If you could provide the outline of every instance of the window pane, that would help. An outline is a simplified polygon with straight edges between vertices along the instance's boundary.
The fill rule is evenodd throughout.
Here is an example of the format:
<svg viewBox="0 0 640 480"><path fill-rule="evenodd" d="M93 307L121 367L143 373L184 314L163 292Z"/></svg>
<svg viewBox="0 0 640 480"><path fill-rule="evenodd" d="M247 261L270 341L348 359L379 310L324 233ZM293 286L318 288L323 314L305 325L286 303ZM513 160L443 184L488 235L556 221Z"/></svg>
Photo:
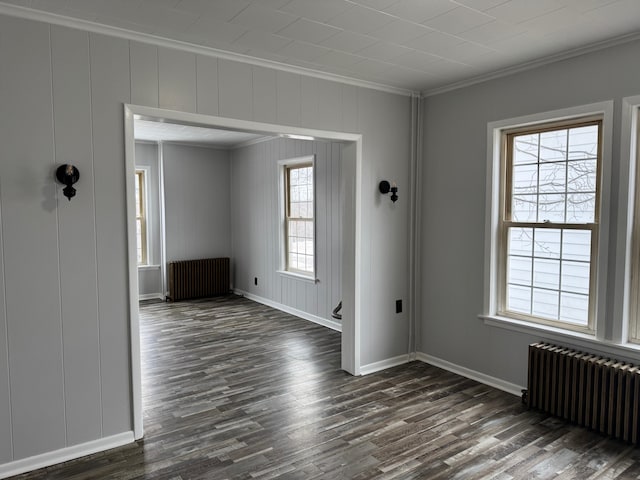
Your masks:
<svg viewBox="0 0 640 480"><path fill-rule="evenodd" d="M510 255L518 255L531 256L533 251L533 228L521 228L517 227L509 229L509 245L508 249Z"/></svg>
<svg viewBox="0 0 640 480"><path fill-rule="evenodd" d="M519 195L513 197L512 206L512 220L522 222L536 222L536 217L537 202L538 198L537 195Z"/></svg>
<svg viewBox="0 0 640 480"><path fill-rule="evenodd" d="M567 151L567 130L563 129L564 130L559 130L544 132L540 134L540 162L551 161L563 161L566 159Z"/></svg>
<svg viewBox="0 0 640 480"><path fill-rule="evenodd" d="M565 194L546 194L544 195L539 195L538 214L538 221L543 222L547 221L552 222L558 222L563 223L565 219Z"/></svg>
<svg viewBox="0 0 640 480"><path fill-rule="evenodd" d="M598 154L598 128L595 124L588 126L570 129L569 136L569 150L568 155L569 159L597 158Z"/></svg>
<svg viewBox="0 0 640 480"><path fill-rule="evenodd" d="M537 164L530 164L528 165L516 165L513 169L513 178L512 180L514 193L520 194L521 193L537 193L538 171Z"/></svg>
<svg viewBox="0 0 640 480"><path fill-rule="evenodd" d="M595 193L586 194L569 194L567 197L567 223L594 223L595 203Z"/></svg>
<svg viewBox="0 0 640 480"><path fill-rule="evenodd" d="M589 292L589 278L590 268L589 264L578 262L562 262L562 270L561 289L565 291L587 295Z"/></svg>
<svg viewBox="0 0 640 480"><path fill-rule="evenodd" d="M537 228L535 231L534 255L537 257L556 258L556 259L560 258L561 230L557 229L551 229Z"/></svg>
<svg viewBox="0 0 640 480"><path fill-rule="evenodd" d="M137 248L137 262L138 264L142 263L143 259L143 251L142 232L141 219L136 219L136 226Z"/></svg>
<svg viewBox="0 0 640 480"><path fill-rule="evenodd" d="M532 314L547 319L554 320L558 318L559 292L533 288L533 293Z"/></svg>
<svg viewBox="0 0 640 480"><path fill-rule="evenodd" d="M539 192L544 193L565 193L566 177L566 165L565 161L560 163L550 163L540 164L540 173Z"/></svg>
<svg viewBox="0 0 640 480"><path fill-rule="evenodd" d="M531 285L532 266L532 262L531 258L525 258L513 256L510 256L508 260L509 263L508 268L508 282L512 284L527 285Z"/></svg>
<svg viewBox="0 0 640 480"><path fill-rule="evenodd" d="M560 281L560 263L558 260L538 259L534 259L533 268L534 268L533 277L533 286L548 289L558 290Z"/></svg>
<svg viewBox="0 0 640 480"><path fill-rule="evenodd" d="M529 163L537 163L538 155L538 146L539 134L531 134L529 135L521 135L514 138L514 148L513 161L514 165Z"/></svg>
<svg viewBox="0 0 640 480"><path fill-rule="evenodd" d="M597 159L591 159L589 160L577 160L568 162L568 167L567 192L595 192L596 188Z"/></svg>
<svg viewBox="0 0 640 480"><path fill-rule="evenodd" d="M584 326L588 325L588 295L581 295L563 292L561 294L560 317L562 321Z"/></svg>
<svg viewBox="0 0 640 480"><path fill-rule="evenodd" d="M583 230L565 230L563 233L563 242L562 246L563 254L563 258L569 260L574 260L586 262L590 261L591 256L590 252L591 248L591 232Z"/></svg>
<svg viewBox="0 0 640 480"><path fill-rule="evenodd" d="M508 284L507 287L507 309L511 311L528 314L531 314L531 287L525 287Z"/></svg>

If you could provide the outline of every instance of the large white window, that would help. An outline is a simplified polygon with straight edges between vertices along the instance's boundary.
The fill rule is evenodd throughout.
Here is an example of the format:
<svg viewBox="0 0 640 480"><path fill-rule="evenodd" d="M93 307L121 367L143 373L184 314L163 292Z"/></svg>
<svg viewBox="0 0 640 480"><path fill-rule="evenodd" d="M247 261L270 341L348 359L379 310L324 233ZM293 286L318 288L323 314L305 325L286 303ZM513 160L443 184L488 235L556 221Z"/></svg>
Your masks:
<svg viewBox="0 0 640 480"><path fill-rule="evenodd" d="M146 183L147 179L146 170L140 169L136 169L135 174L135 192L136 214L136 228L137 250L137 261L138 265L146 265L148 262L148 248L147 225L147 193Z"/></svg>
<svg viewBox="0 0 640 480"><path fill-rule="evenodd" d="M603 225L601 212L608 199L608 171L605 165L604 144L610 140L611 103L605 103L530 116L489 124L487 259L485 318L492 323L508 321L523 327L579 332L604 339L606 298L607 234L608 223Z"/></svg>
<svg viewBox="0 0 640 480"><path fill-rule="evenodd" d="M314 203L315 189L313 157L304 157L304 158L289 160L282 164L283 206L284 270L292 273L313 277L315 270L315 207Z"/></svg>
<svg viewBox="0 0 640 480"><path fill-rule="evenodd" d="M503 165L504 197L502 217L500 223L502 242L503 279L500 283L502 298L500 313L581 330L593 330L593 316L595 255L598 236L601 141L601 119L591 118L508 130L503 133L505 145Z"/></svg>

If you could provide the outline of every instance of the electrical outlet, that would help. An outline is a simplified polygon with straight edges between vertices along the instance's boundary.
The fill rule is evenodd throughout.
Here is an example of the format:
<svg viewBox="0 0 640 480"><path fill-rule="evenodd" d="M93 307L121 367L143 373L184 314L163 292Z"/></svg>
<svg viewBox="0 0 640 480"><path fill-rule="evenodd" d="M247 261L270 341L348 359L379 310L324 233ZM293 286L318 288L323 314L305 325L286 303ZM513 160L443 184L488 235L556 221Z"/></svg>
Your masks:
<svg viewBox="0 0 640 480"><path fill-rule="evenodd" d="M398 300L396 300L396 313L401 313L402 311L402 300L400 299Z"/></svg>
<svg viewBox="0 0 640 480"><path fill-rule="evenodd" d="M256 285L257 287L258 283L258 278L256 277L254 277L254 285Z"/></svg>

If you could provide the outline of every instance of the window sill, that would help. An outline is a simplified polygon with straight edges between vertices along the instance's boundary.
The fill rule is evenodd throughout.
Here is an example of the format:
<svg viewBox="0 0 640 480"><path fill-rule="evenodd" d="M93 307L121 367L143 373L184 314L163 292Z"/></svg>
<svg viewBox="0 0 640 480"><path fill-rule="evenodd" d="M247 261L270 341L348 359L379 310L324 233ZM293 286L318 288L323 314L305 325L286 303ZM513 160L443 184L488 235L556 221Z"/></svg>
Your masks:
<svg viewBox="0 0 640 480"><path fill-rule="evenodd" d="M162 267L159 265L138 265L138 270L158 270Z"/></svg>
<svg viewBox="0 0 640 480"><path fill-rule="evenodd" d="M566 330L556 327L534 323L496 315L491 315L481 314L477 316L483 320L486 325L518 332L530 335L541 336L545 340L553 341L561 343L568 343L572 346L587 349L592 348L603 354L614 356L624 356L638 361L640 353L640 345L631 343L616 343L612 341L597 338L594 335Z"/></svg>
<svg viewBox="0 0 640 480"><path fill-rule="evenodd" d="M279 270L276 272L285 277L290 277L295 279L304 281L310 283L315 283L313 284L319 283L319 279L315 278L315 277L283 270Z"/></svg>

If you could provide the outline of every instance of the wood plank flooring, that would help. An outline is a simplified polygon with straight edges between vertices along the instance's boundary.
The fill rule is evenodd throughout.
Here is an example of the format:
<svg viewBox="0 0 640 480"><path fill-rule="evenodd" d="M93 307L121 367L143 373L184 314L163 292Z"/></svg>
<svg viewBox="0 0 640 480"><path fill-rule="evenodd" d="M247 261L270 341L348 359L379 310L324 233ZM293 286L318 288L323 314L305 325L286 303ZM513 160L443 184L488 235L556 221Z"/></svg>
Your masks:
<svg viewBox="0 0 640 480"><path fill-rule="evenodd" d="M640 450L523 407L519 398L423 363L415 362L363 377L353 377L340 370L340 334L237 296L169 304L154 303L141 306L145 438L140 442L14 478L19 479L102 479L125 480L144 479L191 480L212 479L485 479L615 479L640 478Z"/></svg>

